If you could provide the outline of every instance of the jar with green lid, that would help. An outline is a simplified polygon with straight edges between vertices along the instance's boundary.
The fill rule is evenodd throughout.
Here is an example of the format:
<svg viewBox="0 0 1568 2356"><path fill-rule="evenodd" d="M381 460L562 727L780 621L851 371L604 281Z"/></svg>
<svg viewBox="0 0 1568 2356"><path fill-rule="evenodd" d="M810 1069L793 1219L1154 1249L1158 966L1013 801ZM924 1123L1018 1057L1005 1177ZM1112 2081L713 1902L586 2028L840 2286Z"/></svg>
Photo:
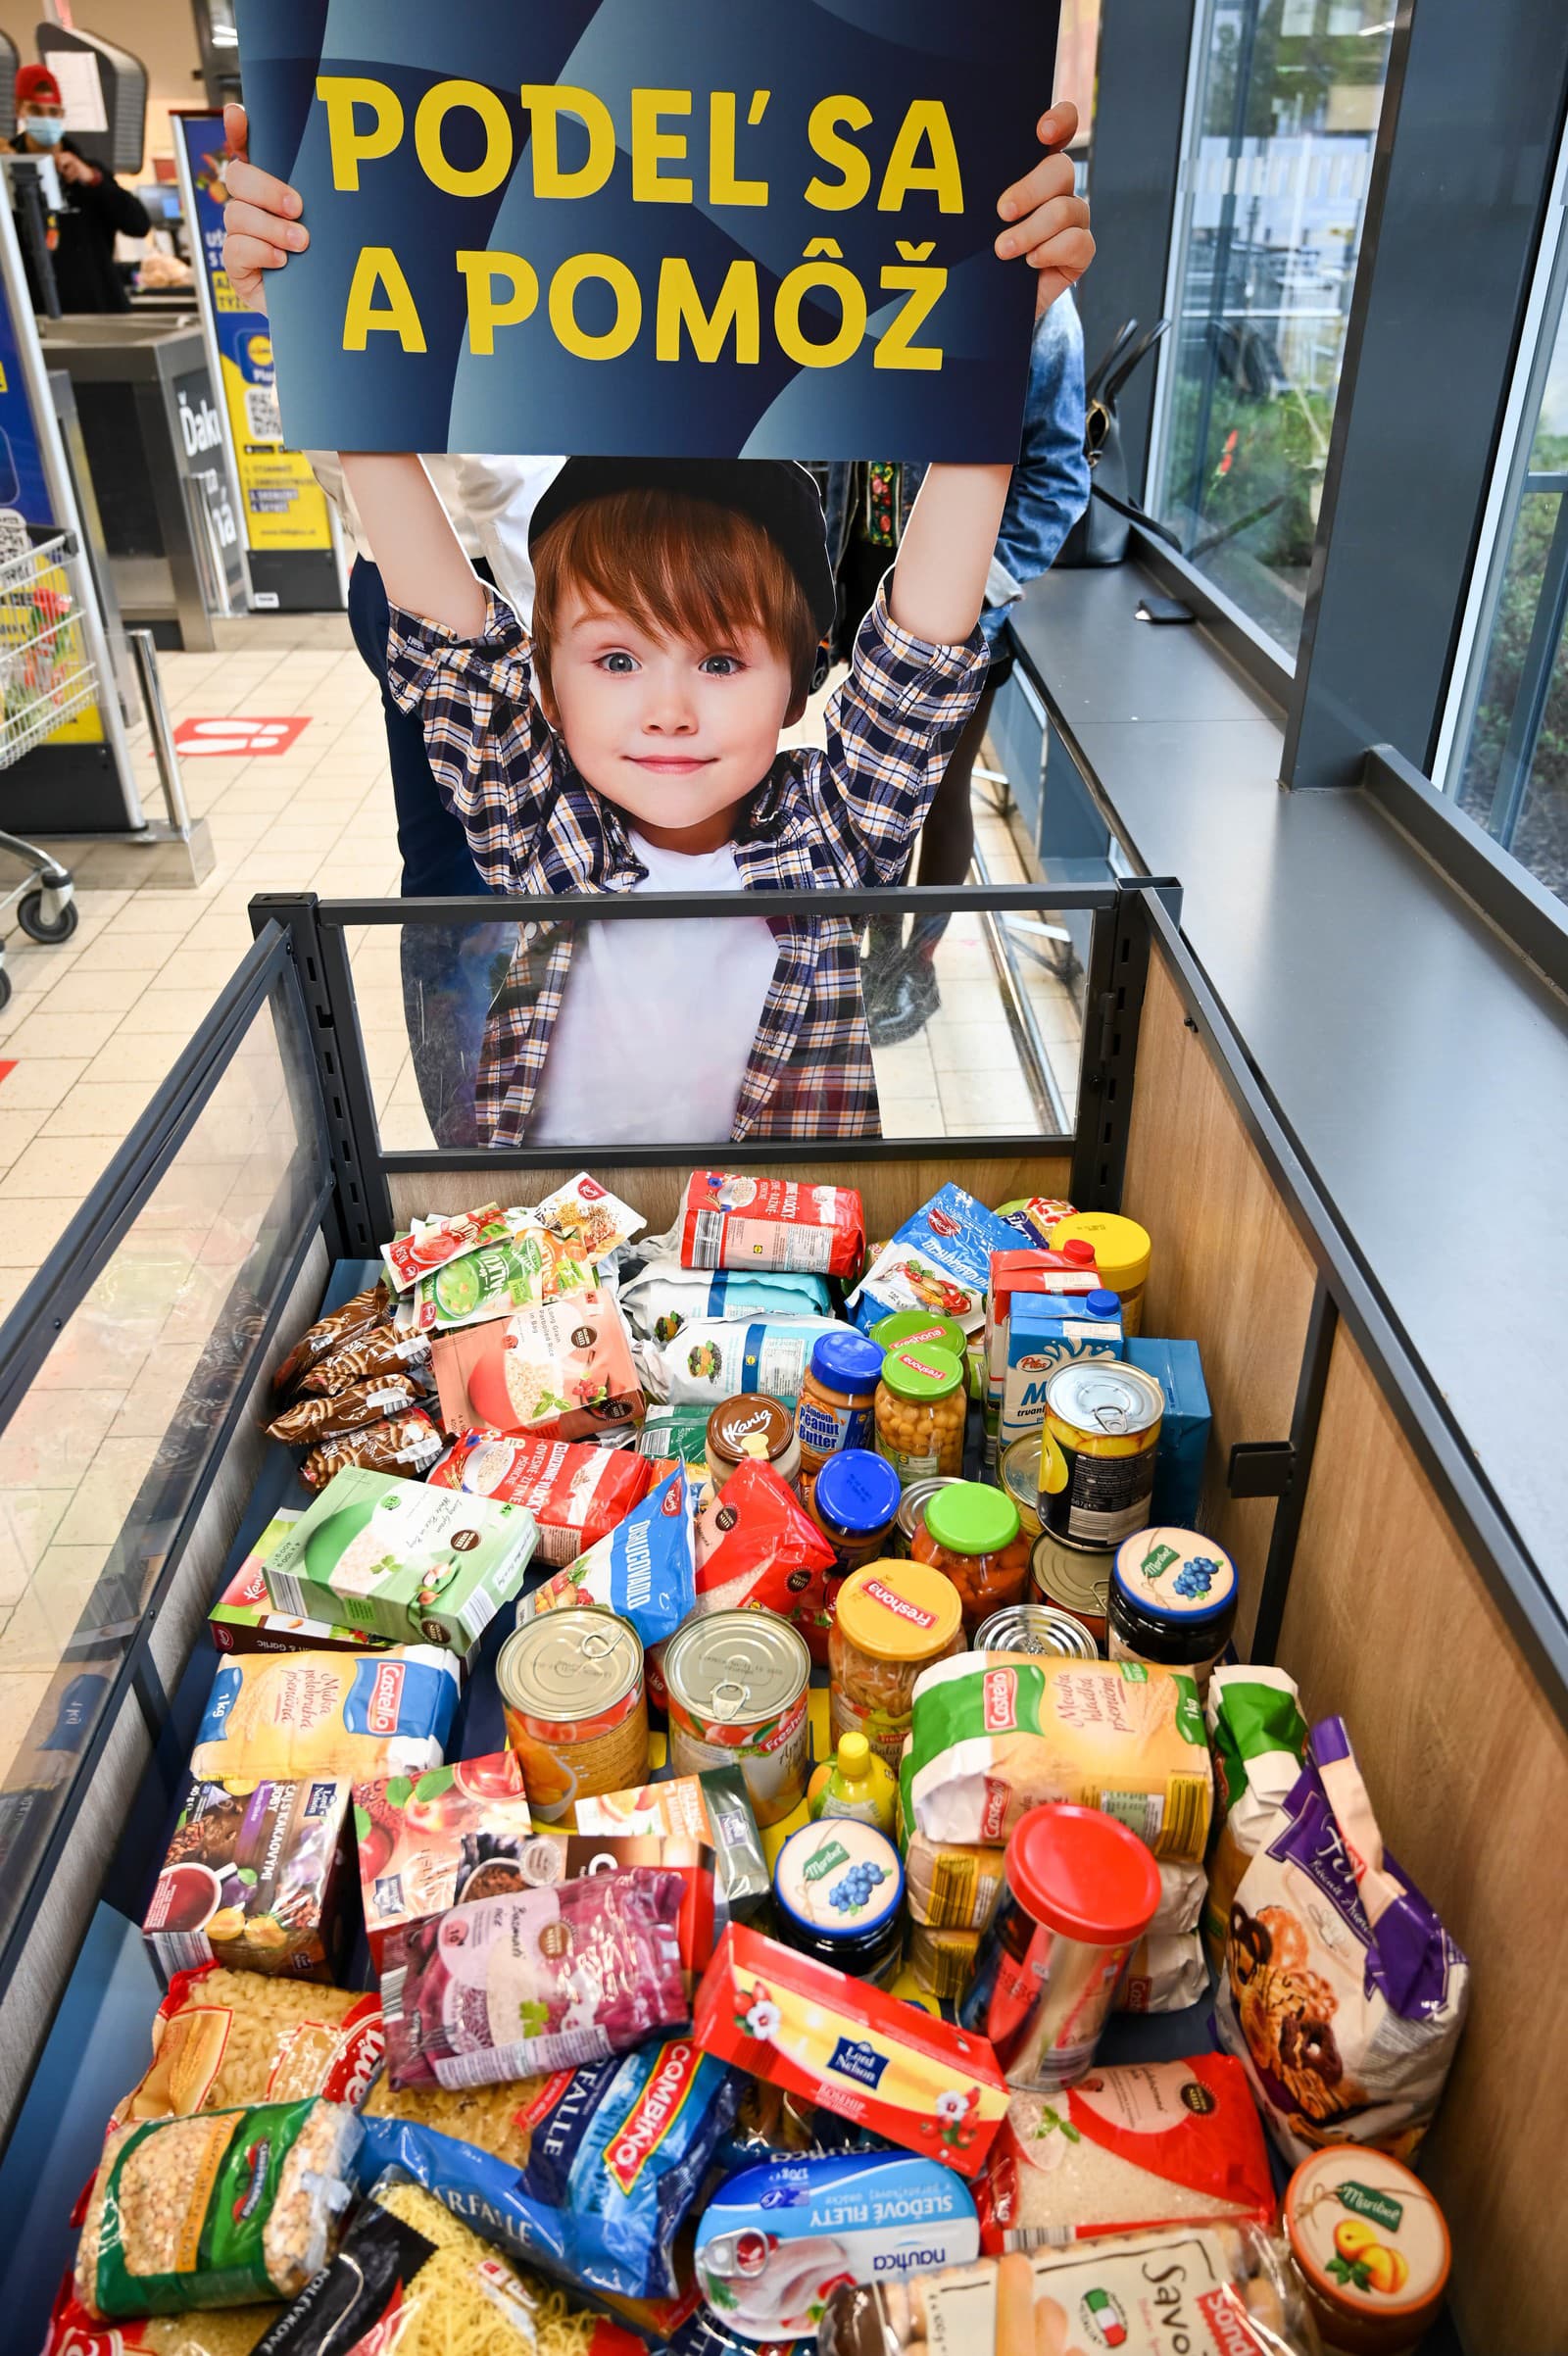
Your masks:
<svg viewBox="0 0 1568 2356"><path fill-rule="evenodd" d="M884 1317L869 1329L869 1338L884 1353L915 1345L931 1345L950 1351L962 1363L967 1340L964 1330L956 1320L923 1310L894 1312Z"/></svg>
<svg viewBox="0 0 1568 2356"><path fill-rule="evenodd" d="M927 1501L923 1521L913 1540L912 1558L942 1572L958 1592L966 1638L995 1611L1023 1599L1028 1576L1029 1546L1016 1508L1002 1491L982 1483L959 1481L935 1492Z"/></svg>
<svg viewBox="0 0 1568 2356"><path fill-rule="evenodd" d="M962 1359L934 1345L918 1344L888 1353L873 1402L877 1449L895 1467L902 1486L936 1474L961 1474L966 1411Z"/></svg>

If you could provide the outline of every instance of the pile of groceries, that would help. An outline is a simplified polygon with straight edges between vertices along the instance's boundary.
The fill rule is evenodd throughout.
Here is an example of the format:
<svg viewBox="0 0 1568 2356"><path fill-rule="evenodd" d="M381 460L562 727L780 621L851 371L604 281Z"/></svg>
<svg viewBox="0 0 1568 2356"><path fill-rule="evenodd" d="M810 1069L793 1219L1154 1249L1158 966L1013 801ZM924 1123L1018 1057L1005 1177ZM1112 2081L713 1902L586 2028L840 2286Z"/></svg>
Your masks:
<svg viewBox="0 0 1568 2356"><path fill-rule="evenodd" d="M989 1210L953 1184L869 1251L853 1189L698 1171L665 1237L584 1174L538 1205L428 1217L385 1246L383 1275L303 1334L278 1370L272 1435L300 1448L309 1503L275 1516L212 1612L217 1672L143 1928L168 1988L81 2204L78 2251L54 2314L47 2356L634 2356L644 2345L693 2356L1128 2351L1130 2356L1385 2356L1416 2346L1443 2303L1449 2236L1413 2168L1466 2013L1468 1964L1384 1842L1345 1722L1307 1723L1289 1676L1236 1659L1237 1568L1200 1525L1209 1411L1196 1344L1140 1333L1152 1242L1131 1219L1036 1199Z"/></svg>

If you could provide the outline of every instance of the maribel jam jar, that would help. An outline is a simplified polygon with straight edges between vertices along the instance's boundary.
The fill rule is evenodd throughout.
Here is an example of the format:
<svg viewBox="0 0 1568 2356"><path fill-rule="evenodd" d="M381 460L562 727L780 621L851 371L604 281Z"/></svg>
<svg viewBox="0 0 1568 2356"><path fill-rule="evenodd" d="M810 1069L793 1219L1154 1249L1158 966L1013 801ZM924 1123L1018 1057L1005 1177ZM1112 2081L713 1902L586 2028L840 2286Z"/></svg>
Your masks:
<svg viewBox="0 0 1568 2356"><path fill-rule="evenodd" d="M867 1336L848 1329L825 1334L815 1343L798 1400L796 1419L803 1481L810 1483L830 1457L846 1449L864 1450L873 1443L873 1401L885 1355Z"/></svg>
<svg viewBox="0 0 1568 2356"><path fill-rule="evenodd" d="M966 1414L963 1367L960 1358L936 1346L919 1344L887 1353L875 1396L876 1448L897 1469L902 1484L941 1474L956 1476L961 1474Z"/></svg>
<svg viewBox="0 0 1568 2356"><path fill-rule="evenodd" d="M1017 1509L1001 1490L978 1482L957 1482L942 1487L929 1497L911 1548L912 1560L929 1564L949 1578L958 1593L966 1638L997 1609L1022 1601L1028 1581L1029 1542L1022 1531Z"/></svg>
<svg viewBox="0 0 1568 2356"><path fill-rule="evenodd" d="M1235 1567L1225 1548L1210 1539L1185 1529L1156 1525L1125 1540L1115 1554L1108 1598L1108 1650L1110 1659L1141 1661L1192 1674L1201 1698L1205 1696L1210 1673L1231 1640L1240 1595Z"/></svg>
<svg viewBox="0 0 1568 2356"><path fill-rule="evenodd" d="M786 1945L848 1974L886 1986L896 1977L902 1959L904 1874L897 1847L879 1831L855 1819L826 1817L792 1834L781 1846L774 1872L774 1890L780 1938Z"/></svg>
<svg viewBox="0 0 1568 2356"><path fill-rule="evenodd" d="M897 1774L911 1722L913 1684L925 1668L963 1649L960 1601L952 1582L925 1564L883 1558L856 1572L840 1589L829 1642L830 1722L834 1749L847 1732L860 1732Z"/></svg>

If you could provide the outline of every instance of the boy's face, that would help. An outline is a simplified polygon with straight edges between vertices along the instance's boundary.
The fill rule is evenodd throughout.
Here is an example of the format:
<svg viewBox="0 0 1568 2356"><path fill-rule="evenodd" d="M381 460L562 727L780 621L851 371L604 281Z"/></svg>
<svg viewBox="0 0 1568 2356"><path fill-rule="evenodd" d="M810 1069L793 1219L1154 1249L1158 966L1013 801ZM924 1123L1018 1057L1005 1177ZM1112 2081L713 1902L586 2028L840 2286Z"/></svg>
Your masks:
<svg viewBox="0 0 1568 2356"><path fill-rule="evenodd" d="M651 637L623 614L588 604L574 591L567 597L550 650L551 693L544 706L584 781L627 812L652 842L664 849L713 849L729 838L724 822L764 778L777 754L779 731L796 717L790 666L753 626L735 630L721 643Z"/></svg>

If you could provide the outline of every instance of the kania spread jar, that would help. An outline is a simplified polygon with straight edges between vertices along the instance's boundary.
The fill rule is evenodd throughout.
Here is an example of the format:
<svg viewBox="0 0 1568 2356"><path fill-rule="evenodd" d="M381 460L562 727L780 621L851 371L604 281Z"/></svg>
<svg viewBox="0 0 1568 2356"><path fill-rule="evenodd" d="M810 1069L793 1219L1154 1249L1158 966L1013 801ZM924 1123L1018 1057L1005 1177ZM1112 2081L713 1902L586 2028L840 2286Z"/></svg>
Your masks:
<svg viewBox="0 0 1568 2356"><path fill-rule="evenodd" d="M928 1563L950 1579L958 1593L966 1636L971 1639L979 1624L1002 1606L1020 1602L1026 1592L1030 1545L1021 1530L1018 1512L1004 1493L984 1483L959 1481L945 1486L930 1496L911 1546L912 1560Z"/></svg>
<svg viewBox="0 0 1568 2356"><path fill-rule="evenodd" d="M823 1334L815 1343L797 1404L796 1421L803 1480L811 1482L832 1455L844 1450L869 1448L874 1437L873 1402L885 1353L865 1335L847 1329Z"/></svg>
<svg viewBox="0 0 1568 2356"><path fill-rule="evenodd" d="M1205 1696L1210 1672L1229 1644L1237 1614L1239 1592L1235 1566L1226 1550L1211 1539L1184 1529L1156 1525L1123 1542L1115 1555L1109 1593L1108 1657L1151 1663L1193 1675L1201 1700Z"/></svg>
<svg viewBox="0 0 1568 2356"><path fill-rule="evenodd" d="M774 1890L780 1937L785 1944L846 1973L886 1986L896 1977L902 1956L904 1875L897 1848L881 1832L853 1818L827 1817L789 1836L780 1850L774 1872Z"/></svg>
<svg viewBox="0 0 1568 2356"><path fill-rule="evenodd" d="M705 1450L709 1472L715 1491L721 1491L739 1462L747 1456L767 1463L792 1487L799 1481L803 1459L792 1413L781 1401L762 1393L738 1395L720 1402L709 1415Z"/></svg>

